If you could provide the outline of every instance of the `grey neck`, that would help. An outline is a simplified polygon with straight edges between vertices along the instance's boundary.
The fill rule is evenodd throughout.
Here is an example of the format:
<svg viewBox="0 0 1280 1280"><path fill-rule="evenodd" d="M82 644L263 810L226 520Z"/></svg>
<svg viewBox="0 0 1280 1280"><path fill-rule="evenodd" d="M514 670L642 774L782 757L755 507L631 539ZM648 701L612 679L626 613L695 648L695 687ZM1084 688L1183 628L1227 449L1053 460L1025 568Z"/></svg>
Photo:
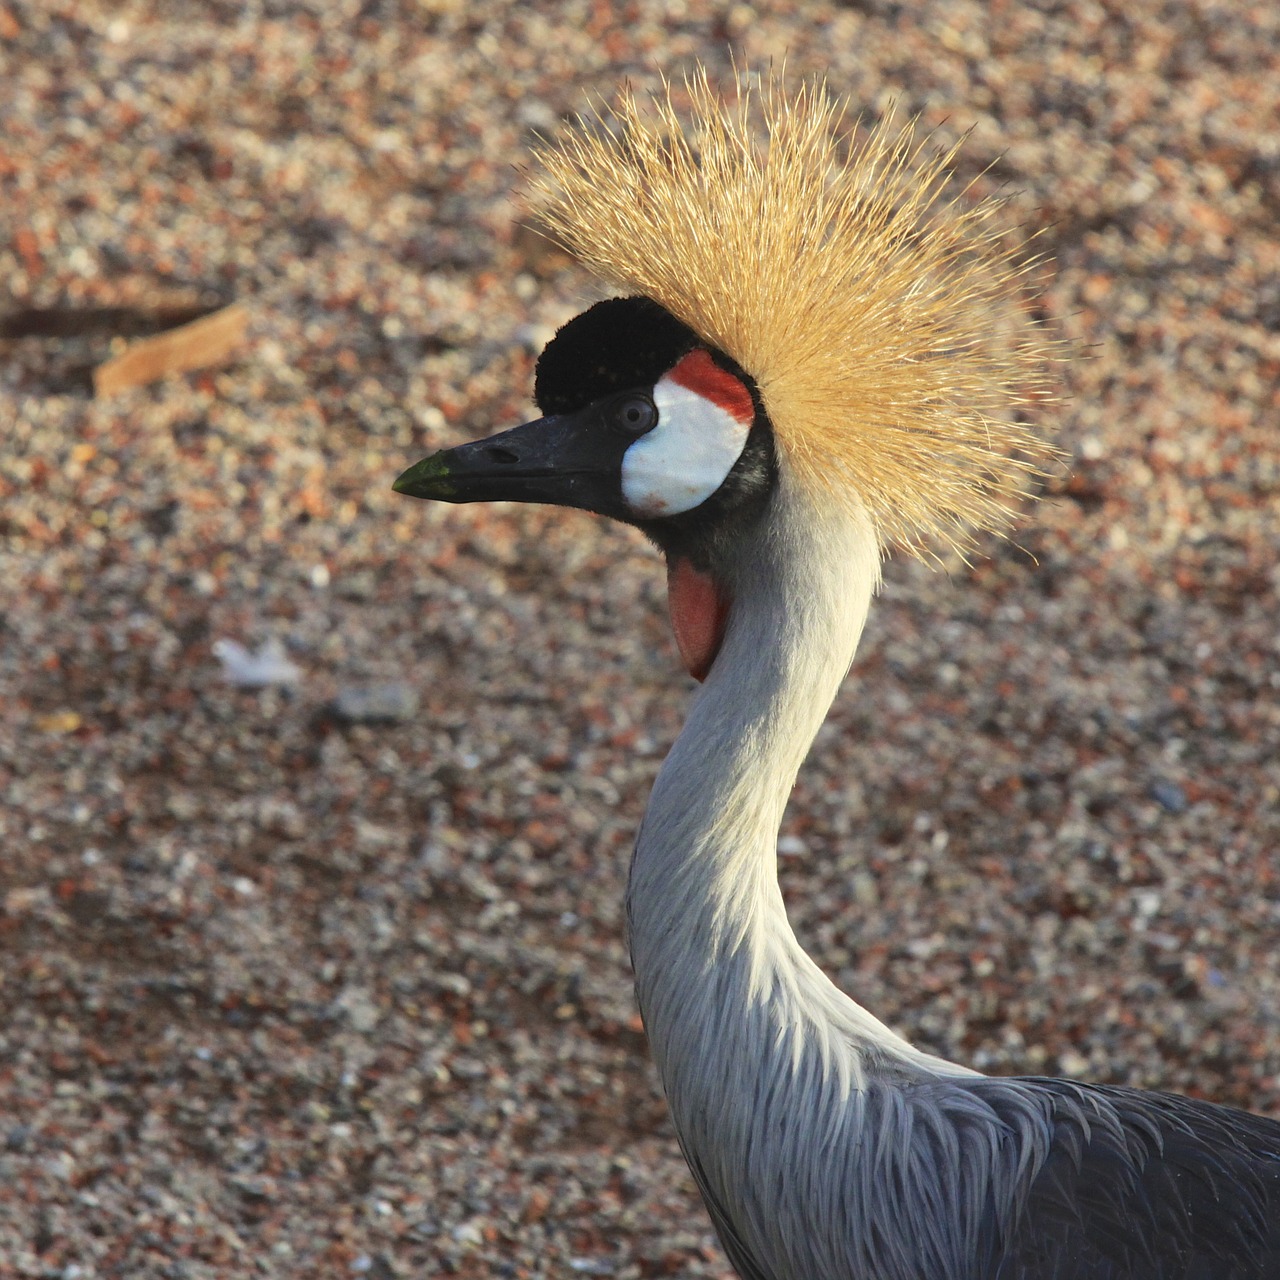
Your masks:
<svg viewBox="0 0 1280 1280"><path fill-rule="evenodd" d="M974 1073L918 1051L835 987L801 948L788 923L776 876L776 835L796 773L850 664L879 575L878 546L869 522L817 509L783 486L757 538L739 558L725 643L661 772L636 845L628 901L638 998L681 1145L727 1247L744 1273L784 1280L843 1280L859 1274L899 1279L964 1273L955 1259L972 1256L983 1204L999 1190L997 1148L1004 1131L969 1098L962 1082ZM911 1142L914 1123L932 1123L939 1143L957 1140L945 1108L952 1106L981 1141L968 1158L969 1179L955 1186L931 1161L931 1141ZM947 1203L955 1199L954 1231L937 1235L935 1217L923 1215L888 1241L881 1228L904 1208ZM905 1186L932 1188L922 1201L901 1200Z"/></svg>
<svg viewBox="0 0 1280 1280"><path fill-rule="evenodd" d="M675 1111L714 1055L734 1052L734 1042L769 1028L763 1043L788 1043L792 1053L815 1053L846 1089L857 1085L868 1055L932 1063L838 990L806 955L790 928L776 877L776 836L797 772L851 662L879 576L879 549L870 521L850 519L846 509L826 515L782 484L772 510L735 565L734 600L723 648L691 708L685 728L660 771L637 843L627 898L638 996L654 1054Z"/></svg>

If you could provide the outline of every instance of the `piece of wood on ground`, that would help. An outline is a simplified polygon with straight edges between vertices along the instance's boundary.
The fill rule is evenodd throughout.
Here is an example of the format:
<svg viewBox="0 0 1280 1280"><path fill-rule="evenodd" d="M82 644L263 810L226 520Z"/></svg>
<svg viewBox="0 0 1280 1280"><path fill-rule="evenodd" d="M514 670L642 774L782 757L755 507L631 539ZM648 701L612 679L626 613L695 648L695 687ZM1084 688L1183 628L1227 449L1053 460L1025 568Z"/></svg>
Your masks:
<svg viewBox="0 0 1280 1280"><path fill-rule="evenodd" d="M168 375L210 366L225 360L243 341L248 319L247 309L242 304L234 304L168 331L133 342L119 355L108 360L94 370L93 383L96 396L107 396L128 388L145 385Z"/></svg>

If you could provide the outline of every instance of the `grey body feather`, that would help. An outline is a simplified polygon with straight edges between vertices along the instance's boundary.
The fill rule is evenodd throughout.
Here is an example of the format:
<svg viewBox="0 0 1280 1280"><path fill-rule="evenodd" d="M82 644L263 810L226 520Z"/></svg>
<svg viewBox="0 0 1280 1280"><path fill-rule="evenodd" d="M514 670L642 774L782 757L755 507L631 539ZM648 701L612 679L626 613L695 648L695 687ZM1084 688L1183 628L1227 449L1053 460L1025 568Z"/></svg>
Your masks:
<svg viewBox="0 0 1280 1280"><path fill-rule="evenodd" d="M1280 1123L1175 1096L1049 1080L1014 1078L976 1081L931 1081L906 1087L874 1081L863 1091L857 1124L837 1160L829 1161L827 1193L808 1202L816 1235L836 1246L826 1261L802 1243L809 1272L796 1271L794 1241L781 1265L763 1260L774 1251L750 1245L729 1211L719 1203L694 1155L689 1161L727 1252L744 1280L774 1280L798 1274L859 1280L989 1280L1262 1280L1280 1274ZM811 1178L826 1160L806 1161Z"/></svg>
<svg viewBox="0 0 1280 1280"><path fill-rule="evenodd" d="M1039 1079L992 1079L918 1051L839 991L806 955L789 927L776 878L776 836L795 775L853 657L880 568L873 530L804 501L783 474L770 514L736 562L731 619L723 648L657 781L633 860L627 904L638 997L682 1146L730 1258L745 1280L1252 1280L1280 1277L1280 1122L1165 1095Z"/></svg>
<svg viewBox="0 0 1280 1280"><path fill-rule="evenodd" d="M996 1266L975 1273L1010 1280L1253 1280L1280 1277L1280 1122L1233 1109L1168 1094L1053 1080L994 1080L982 1081L981 1090L1029 1089L1046 1105L1053 1135L1048 1158L1024 1193L1012 1238L992 1256Z"/></svg>

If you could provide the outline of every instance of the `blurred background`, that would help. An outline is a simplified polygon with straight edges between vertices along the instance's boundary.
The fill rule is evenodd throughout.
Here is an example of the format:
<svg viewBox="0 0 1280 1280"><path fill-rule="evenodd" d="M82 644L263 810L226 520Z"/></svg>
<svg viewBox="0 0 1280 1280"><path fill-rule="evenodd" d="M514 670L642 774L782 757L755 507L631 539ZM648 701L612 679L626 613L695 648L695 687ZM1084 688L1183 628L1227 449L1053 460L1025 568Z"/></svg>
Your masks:
<svg viewBox="0 0 1280 1280"><path fill-rule="evenodd" d="M669 1129L631 997L620 904L630 843L655 769L679 726L689 687L668 635L661 563L632 532L562 510L434 507L391 495L390 481L426 451L525 419L537 351L598 286L525 224L516 171L534 137L628 80L644 89L703 60L715 80L781 58L873 114L895 99L946 141L973 126L959 174L996 189L1051 261L1039 306L1073 353L1042 423L1069 459L1008 541L985 540L971 564L892 561L857 664L802 776L780 845L783 884L799 936L843 987L922 1047L995 1073L1054 1073L1164 1088L1280 1114L1280 7L1243 0L864 0L860 3L462 3L451 0L0 0L0 1277L372 1276L728 1276Z"/></svg>

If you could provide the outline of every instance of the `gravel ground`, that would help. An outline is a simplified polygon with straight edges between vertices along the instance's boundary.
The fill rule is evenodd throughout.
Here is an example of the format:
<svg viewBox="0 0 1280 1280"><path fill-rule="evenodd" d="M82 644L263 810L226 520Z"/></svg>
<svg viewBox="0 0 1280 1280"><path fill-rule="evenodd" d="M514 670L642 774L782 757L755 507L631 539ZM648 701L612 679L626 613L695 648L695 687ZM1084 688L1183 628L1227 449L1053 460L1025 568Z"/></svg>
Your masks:
<svg viewBox="0 0 1280 1280"><path fill-rule="evenodd" d="M781 55L875 110L894 97L947 137L975 123L961 176L989 166L1053 260L1044 308L1077 353L1047 425L1072 460L1014 537L942 572L895 560L855 668L798 786L782 842L784 886L799 935L843 986L923 1047L997 1073L1050 1072L1175 1089L1280 1115L1280 7L1243 0L710 4L300 0L0 1L0 581L0 1277L429 1276L728 1276L667 1122L630 996L620 901L631 836L689 690L667 633L661 566L635 535L580 515L534 509L435 508L391 495L390 479L423 452L527 417L533 357L552 328L596 295L577 268L522 228L512 164L583 97L706 59L715 75ZM250 337L234 364L94 401L85 372L157 317L239 299L252 309ZM226 681L240 643L293 680L256 690Z"/></svg>

